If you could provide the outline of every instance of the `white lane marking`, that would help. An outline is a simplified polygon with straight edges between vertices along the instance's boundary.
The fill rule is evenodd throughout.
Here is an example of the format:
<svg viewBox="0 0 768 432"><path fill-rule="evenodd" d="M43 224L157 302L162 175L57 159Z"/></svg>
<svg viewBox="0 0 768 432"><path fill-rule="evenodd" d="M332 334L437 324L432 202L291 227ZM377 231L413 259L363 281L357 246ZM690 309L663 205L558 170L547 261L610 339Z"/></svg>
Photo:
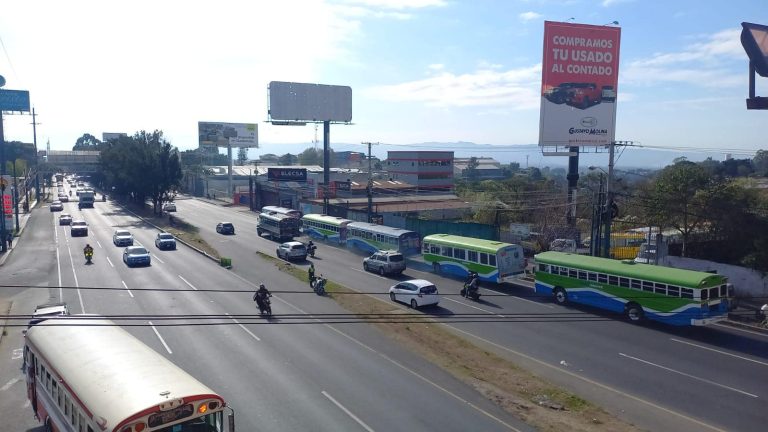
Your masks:
<svg viewBox="0 0 768 432"><path fill-rule="evenodd" d="M127 284L123 281L121 281L124 287L128 292L131 297L134 298L134 296L131 291L132 290L128 289Z"/></svg>
<svg viewBox="0 0 768 432"><path fill-rule="evenodd" d="M78 296L79 299L82 312L84 315L86 312L84 306L81 290L79 288L79 282L76 273L72 256L71 248L68 247L68 251L70 259L72 269Z"/></svg>
<svg viewBox="0 0 768 432"><path fill-rule="evenodd" d="M153 257L161 263L165 264L164 261L161 260L157 255L153 254L152 253L152 257Z"/></svg>
<svg viewBox="0 0 768 432"><path fill-rule="evenodd" d="M149 325L150 325L157 336L160 340L163 345L166 349L169 354L172 354L172 352L168 345L167 345L165 341L160 334L151 321L148 321Z"/></svg>
<svg viewBox="0 0 768 432"><path fill-rule="evenodd" d="M721 384L712 381L679 371L635 357L623 353L619 353L619 355L636 361L660 368L664 370L685 376L690 378L696 380L729 390L749 396L754 398L758 398L758 396L738 389Z"/></svg>
<svg viewBox="0 0 768 432"><path fill-rule="evenodd" d="M62 303L63 301L63 295L62 280L61 271L60 256L58 244L56 250L57 268L58 278L59 294L59 298Z"/></svg>
<svg viewBox="0 0 768 432"><path fill-rule="evenodd" d="M195 290L197 290L197 288L189 282L183 277L180 275L177 276L189 286Z"/></svg>
<svg viewBox="0 0 768 432"><path fill-rule="evenodd" d="M504 318L506 317L504 315L498 314L470 304L465 302L446 297L445 300L454 302L462 305L468 307L499 317Z"/></svg>
<svg viewBox="0 0 768 432"><path fill-rule="evenodd" d="M106 257L107 261L109 262L110 266L114 268L114 266L110 259L108 258L110 257Z"/></svg>
<svg viewBox="0 0 768 432"><path fill-rule="evenodd" d="M359 425L369 432L375 432L375 431L354 414L325 391L320 392L351 418L356 421Z"/></svg>
<svg viewBox="0 0 768 432"><path fill-rule="evenodd" d="M738 331L754 335L763 337L764 338L768 337L768 334L758 332L733 326L719 323L716 323L712 326L717 326L722 328L726 328L730 330Z"/></svg>
<svg viewBox="0 0 768 432"><path fill-rule="evenodd" d="M100 247L98 248L103 248L99 241L98 240L96 241L98 246Z"/></svg>
<svg viewBox="0 0 768 432"><path fill-rule="evenodd" d="M22 377L17 377L10 380L4 385L1 388L0 386L0 391L6 391L12 386L18 382L21 381Z"/></svg>
<svg viewBox="0 0 768 432"><path fill-rule="evenodd" d="M30 399L26 399L25 403L23 404L23 408L25 409L30 407L31 405L30 401L28 400Z"/></svg>
<svg viewBox="0 0 768 432"><path fill-rule="evenodd" d="M19 349L14 349L12 352L12 358L13 360L17 359L21 359L23 356L23 349L21 348L17 348Z"/></svg>
<svg viewBox="0 0 768 432"><path fill-rule="evenodd" d="M630 399L691 422L717 432L728 432L697 419L678 412L625 392L586 377L564 369L558 365L551 364L510 348L499 344L488 339L481 337L455 326L447 324L442 324L453 330L515 355L540 365L580 380L592 385L617 394Z"/></svg>
<svg viewBox="0 0 768 432"><path fill-rule="evenodd" d="M768 363L741 356L723 351L701 345L681 340L674 338L669 338L673 341L684 344L692 346L706 350L716 352L725 355L748 361L763 365L768 367Z"/></svg>
<svg viewBox="0 0 768 432"><path fill-rule="evenodd" d="M372 272L366 271L364 269L360 269L355 267L350 267L350 269L363 273L369 274L373 276L377 277L384 280L389 280L388 278L384 277Z"/></svg>
<svg viewBox="0 0 768 432"><path fill-rule="evenodd" d="M242 324L234 318L230 316L230 314L225 312L225 313L228 317L229 315L231 320L238 324L239 328L240 327L251 336L258 341L261 341L261 339L250 331Z"/></svg>

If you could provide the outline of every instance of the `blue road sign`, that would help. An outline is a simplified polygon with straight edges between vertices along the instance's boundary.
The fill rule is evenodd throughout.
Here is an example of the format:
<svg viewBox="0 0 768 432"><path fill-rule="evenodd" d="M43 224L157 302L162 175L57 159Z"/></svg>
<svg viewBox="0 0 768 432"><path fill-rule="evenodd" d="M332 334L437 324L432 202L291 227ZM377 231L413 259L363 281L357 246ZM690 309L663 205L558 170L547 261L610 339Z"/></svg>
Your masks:
<svg viewBox="0 0 768 432"><path fill-rule="evenodd" d="M29 112L30 110L29 91L19 90L6 90L0 89L0 110L5 111L24 111Z"/></svg>

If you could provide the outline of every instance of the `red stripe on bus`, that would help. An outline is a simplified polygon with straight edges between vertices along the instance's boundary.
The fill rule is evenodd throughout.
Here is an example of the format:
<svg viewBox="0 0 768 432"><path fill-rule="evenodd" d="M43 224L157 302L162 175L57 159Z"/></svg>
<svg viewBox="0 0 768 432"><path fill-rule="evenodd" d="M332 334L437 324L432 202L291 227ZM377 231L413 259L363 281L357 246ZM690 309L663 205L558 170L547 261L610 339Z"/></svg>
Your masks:
<svg viewBox="0 0 768 432"><path fill-rule="evenodd" d="M121 428L126 426L131 423L136 421L149 414L159 412L159 404L146 409L135 414L117 425L114 429L115 432L120 431ZM217 399L220 403L221 407L225 407L226 405L222 397L215 394L203 394L183 397L184 403L188 403L208 399Z"/></svg>

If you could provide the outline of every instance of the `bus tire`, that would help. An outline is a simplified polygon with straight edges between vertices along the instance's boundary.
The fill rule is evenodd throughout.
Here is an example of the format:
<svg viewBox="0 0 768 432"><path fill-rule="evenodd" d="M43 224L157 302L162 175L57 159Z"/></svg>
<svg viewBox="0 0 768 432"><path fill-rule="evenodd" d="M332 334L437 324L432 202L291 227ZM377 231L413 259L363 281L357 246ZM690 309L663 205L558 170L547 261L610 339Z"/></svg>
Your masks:
<svg viewBox="0 0 768 432"><path fill-rule="evenodd" d="M434 264L433 262L433 272L437 274L439 274L441 270L440 265L440 264L435 262Z"/></svg>
<svg viewBox="0 0 768 432"><path fill-rule="evenodd" d="M633 302L629 303L625 306L625 315L629 321L634 322L639 322L643 320L644 316L644 312L643 308L638 304Z"/></svg>
<svg viewBox="0 0 768 432"><path fill-rule="evenodd" d="M567 297L567 293L563 288L559 287L555 287L553 291L553 298L556 304L562 305L566 304L568 300Z"/></svg>

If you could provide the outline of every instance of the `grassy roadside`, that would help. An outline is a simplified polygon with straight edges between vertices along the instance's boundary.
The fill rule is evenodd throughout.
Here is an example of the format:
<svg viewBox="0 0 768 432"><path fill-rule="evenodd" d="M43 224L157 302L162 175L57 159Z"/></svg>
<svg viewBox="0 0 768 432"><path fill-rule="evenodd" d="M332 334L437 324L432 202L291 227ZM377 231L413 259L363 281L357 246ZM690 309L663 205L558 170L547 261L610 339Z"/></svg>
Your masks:
<svg viewBox="0 0 768 432"><path fill-rule="evenodd" d="M542 431L640 431L640 429L617 418L578 396L562 389L531 373L520 368L510 361L481 348L443 326L426 319L424 323L373 323L387 335L433 363L438 365L458 379L473 387L487 398L515 416ZM395 304L381 301L366 295L344 295L358 292L329 280L326 286L327 295L350 312L358 314L402 314L403 309ZM303 281L307 281L307 272L288 263L257 251L260 257L275 264L277 268Z"/></svg>

